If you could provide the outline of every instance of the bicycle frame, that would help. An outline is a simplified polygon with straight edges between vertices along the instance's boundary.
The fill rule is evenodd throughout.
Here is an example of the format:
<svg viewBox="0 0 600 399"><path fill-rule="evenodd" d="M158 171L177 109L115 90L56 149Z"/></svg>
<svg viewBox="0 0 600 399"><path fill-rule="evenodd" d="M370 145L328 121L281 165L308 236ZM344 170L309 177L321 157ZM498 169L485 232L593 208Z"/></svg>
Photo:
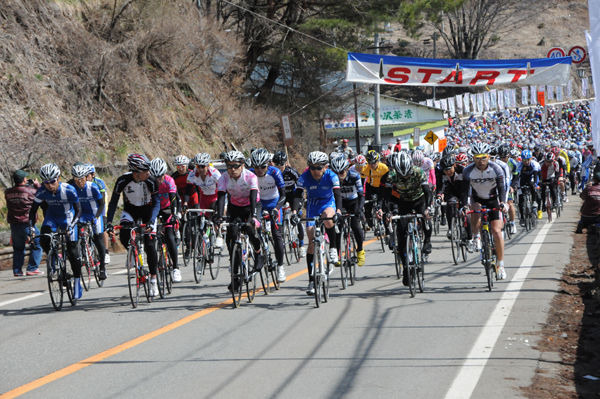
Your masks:
<svg viewBox="0 0 600 399"><path fill-rule="evenodd" d="M406 261L408 269L409 286L409 290L411 297L415 297L417 282L419 287L419 291L422 293L424 289L424 258L422 248L421 231L425 222L424 215L415 213L404 215L395 215L390 218L393 223L394 239L396 243L397 234L397 230L400 220L407 220L406 233ZM397 249L393 252L397 253ZM398 266L397 273L398 275Z"/></svg>

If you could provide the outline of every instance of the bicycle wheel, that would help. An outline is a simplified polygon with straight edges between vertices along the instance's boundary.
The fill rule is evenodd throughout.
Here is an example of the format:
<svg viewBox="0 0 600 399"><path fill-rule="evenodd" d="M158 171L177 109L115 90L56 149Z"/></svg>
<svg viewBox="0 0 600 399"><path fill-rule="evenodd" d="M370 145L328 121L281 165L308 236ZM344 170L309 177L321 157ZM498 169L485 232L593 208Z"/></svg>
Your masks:
<svg viewBox="0 0 600 399"><path fill-rule="evenodd" d="M351 235L351 248L350 252L351 256L350 258L351 260L351 264L349 269L348 270L348 275L350 283L350 285L354 285L356 280L356 274L357 260L358 262L357 255L357 248L355 239L353 235Z"/></svg>
<svg viewBox="0 0 600 399"><path fill-rule="evenodd" d="M160 298L164 300L166 293L166 276L165 253L166 249L164 243L160 242L158 244L159 248L158 249L158 255L157 274L156 276L159 293Z"/></svg>
<svg viewBox="0 0 600 399"><path fill-rule="evenodd" d="M166 293L169 294L173 293L172 292L173 282L173 262L167 250L166 256L167 255L166 259L165 282Z"/></svg>
<svg viewBox="0 0 600 399"><path fill-rule="evenodd" d="M140 281L140 283L143 287L147 302L150 303L152 302L154 297L151 296L150 287L150 280L151 278L148 269L138 267L137 270Z"/></svg>
<svg viewBox="0 0 600 399"><path fill-rule="evenodd" d="M203 277L205 265L206 265L206 245L204 240L199 233L197 234L194 240L192 252L192 261L194 276L196 283L200 283Z"/></svg>
<svg viewBox="0 0 600 399"><path fill-rule="evenodd" d="M440 231L440 212L439 207L435 206L435 211L433 219L433 233L436 235L438 235Z"/></svg>
<svg viewBox="0 0 600 399"><path fill-rule="evenodd" d="M416 293L416 266L418 261L416 257L416 252L415 247L416 245L413 233L408 233L407 238L406 246L407 256L409 284L409 288L410 296L414 297Z"/></svg>
<svg viewBox="0 0 600 399"><path fill-rule="evenodd" d="M290 231L291 235L291 244L296 264L300 259L300 243L298 237L298 225L296 225L291 227Z"/></svg>
<svg viewBox="0 0 600 399"><path fill-rule="evenodd" d="M322 272L321 274L322 268L322 257L320 254L320 250L315 248L315 251L313 265L314 283L315 287L314 292L315 303L317 308L320 307L322 296L321 288Z"/></svg>
<svg viewBox="0 0 600 399"><path fill-rule="evenodd" d="M213 231L210 237L209 260L210 260L209 265L210 272L212 280L215 280L218 276L220 269L220 261L222 248L216 249L215 246L215 235Z"/></svg>
<svg viewBox="0 0 600 399"><path fill-rule="evenodd" d="M63 289L63 285L60 272L60 266L58 263L58 257L55 251L51 250L47 256L47 277L49 292L51 300L53 306L56 311L60 311L62 309L64 292Z"/></svg>
<svg viewBox="0 0 600 399"><path fill-rule="evenodd" d="M231 256L230 260L231 280L231 290L233 301L233 308L239 308L241 301L243 284L243 280L240 277L243 268L242 261L242 249L239 243L235 243ZM236 264L239 271L235 272L236 268Z"/></svg>
<svg viewBox="0 0 600 399"><path fill-rule="evenodd" d="M288 266L291 265L291 261L293 256L293 244L291 235L290 226L287 220L284 220L283 227L284 250L284 255Z"/></svg>
<svg viewBox="0 0 600 399"><path fill-rule="evenodd" d="M385 229L382 221L380 219L378 222L378 233L379 231L378 239L379 239L382 251L382 253L385 253L385 245L384 241L385 233Z"/></svg>
<svg viewBox="0 0 600 399"><path fill-rule="evenodd" d="M98 253L98 251L95 246L96 245L92 245L91 248L93 267L93 272L95 280L98 286L99 287L103 287L104 283L104 282L105 281L100 279L100 261Z"/></svg>
<svg viewBox="0 0 600 399"><path fill-rule="evenodd" d="M548 222L552 222L552 204L550 195L549 191L550 189L548 186L546 196L546 207L548 218Z"/></svg>
<svg viewBox="0 0 600 399"><path fill-rule="evenodd" d="M139 303L140 285L140 279L138 275L138 256L137 252L133 246L130 246L128 250L126 263L128 284L131 301L133 309L137 307Z"/></svg>
<svg viewBox="0 0 600 399"><path fill-rule="evenodd" d="M342 285L342 289L346 289L348 282L348 271L350 267L351 260L349 236L349 232L345 231L343 233L343 238L342 243L343 247L340 253L341 258L340 260L341 264L340 271L340 278Z"/></svg>
<svg viewBox="0 0 600 399"><path fill-rule="evenodd" d="M270 285L269 281L270 275L270 269L272 265L272 259L270 253L269 254L263 245L263 267L260 273L261 283L264 292L267 296L270 292Z"/></svg>
<svg viewBox="0 0 600 399"><path fill-rule="evenodd" d="M456 215L452 220L452 223L450 227L451 237L451 247L453 260L455 265L458 265L460 259L461 245L460 228L458 218Z"/></svg>
<svg viewBox="0 0 600 399"><path fill-rule="evenodd" d="M402 277L402 261L398 248L397 244L394 240L395 243L393 251L394 255L395 264L395 268L397 279L401 279ZM398 223L397 221L393 221L393 230L392 228L393 239L396 240L397 238L397 227Z"/></svg>
<svg viewBox="0 0 600 399"><path fill-rule="evenodd" d="M331 267L333 267L322 253L321 255L322 259L321 260L322 275L321 279L321 283L320 285L323 292L322 298L322 302L324 303L328 302L329 296L329 272Z"/></svg>
<svg viewBox="0 0 600 399"><path fill-rule="evenodd" d="M246 267L248 271L248 279L245 281L247 298L249 303L252 303L255 297L256 291L256 284L257 274L260 274L260 272L254 272L255 264L254 255L248 255L246 263Z"/></svg>
<svg viewBox="0 0 600 399"><path fill-rule="evenodd" d="M274 265L272 258L271 258L270 262L271 266L268 270L269 274L270 274L271 280L276 291L280 289L280 284L277 279L277 266ZM269 254L269 257L271 257L271 254Z"/></svg>
<svg viewBox="0 0 600 399"><path fill-rule="evenodd" d="M481 234L482 256L482 262L484 266L487 281L488 291L491 291L493 287L493 270L494 268L492 264L491 245L490 236L488 231L482 229Z"/></svg>
<svg viewBox="0 0 600 399"><path fill-rule="evenodd" d="M82 282L83 287L85 291L89 291L91 285L92 263L91 256L88 244L84 243L80 244L81 264L81 277L80 281Z"/></svg>

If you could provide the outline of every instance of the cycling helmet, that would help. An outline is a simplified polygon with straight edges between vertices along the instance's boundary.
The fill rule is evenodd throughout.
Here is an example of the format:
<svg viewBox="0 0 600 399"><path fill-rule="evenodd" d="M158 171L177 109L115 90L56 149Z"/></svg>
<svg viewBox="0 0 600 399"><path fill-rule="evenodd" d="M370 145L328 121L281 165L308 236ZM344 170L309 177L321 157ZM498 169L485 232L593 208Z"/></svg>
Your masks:
<svg viewBox="0 0 600 399"><path fill-rule="evenodd" d="M184 155L178 155L174 160L174 164L177 166L188 165L190 161L188 157Z"/></svg>
<svg viewBox="0 0 600 399"><path fill-rule="evenodd" d="M274 154L273 158L273 162L277 165L283 165L287 162L288 158L285 152L283 151L278 151Z"/></svg>
<svg viewBox="0 0 600 399"><path fill-rule="evenodd" d="M446 146L442 152L441 157L443 158L451 154L453 154L455 153L454 149L450 146Z"/></svg>
<svg viewBox="0 0 600 399"><path fill-rule="evenodd" d="M150 172L152 176L157 177L163 176L167 171L167 165L165 161L161 158L156 158L151 161L150 166Z"/></svg>
<svg viewBox="0 0 600 399"><path fill-rule="evenodd" d="M532 154L530 150L523 150L521 154L521 156L523 160L527 159L531 159L532 158Z"/></svg>
<svg viewBox="0 0 600 399"><path fill-rule="evenodd" d="M94 165L90 163L91 164L88 164L89 169L89 173L96 173L95 166L96 165Z"/></svg>
<svg viewBox="0 0 600 399"><path fill-rule="evenodd" d="M320 151L314 151L310 153L309 152L307 159L307 163L310 165L326 165L328 162L328 155Z"/></svg>
<svg viewBox="0 0 600 399"><path fill-rule="evenodd" d="M511 154L512 158L516 158L515 159L519 157L520 153L518 149L516 148L515 148L511 150Z"/></svg>
<svg viewBox="0 0 600 399"><path fill-rule="evenodd" d="M491 146L489 144L485 143L481 142L483 143L474 143L472 146L472 151L473 155L486 154L490 154L491 150Z"/></svg>
<svg viewBox="0 0 600 399"><path fill-rule="evenodd" d="M148 171L150 167L150 161L145 155L141 154L129 154L127 160L130 171L137 172Z"/></svg>
<svg viewBox="0 0 600 399"><path fill-rule="evenodd" d="M429 158L424 158L421 168L424 170L422 171L428 172L432 169L434 165L432 160Z"/></svg>
<svg viewBox="0 0 600 399"><path fill-rule="evenodd" d="M366 165L367 162L365 156L361 154L360 154L356 156L355 161L356 164L359 165L363 166Z"/></svg>
<svg viewBox="0 0 600 399"><path fill-rule="evenodd" d="M77 163L72 166L71 173L74 178L82 178L86 176L90 173L90 169L88 164L78 163Z"/></svg>
<svg viewBox="0 0 600 399"><path fill-rule="evenodd" d="M224 151L219 154L219 159L223 161L224 160L227 153L228 152Z"/></svg>
<svg viewBox="0 0 600 399"><path fill-rule="evenodd" d="M546 161L554 161L555 159L555 154L551 152L547 152L549 153L546 153L545 157L544 157Z"/></svg>
<svg viewBox="0 0 600 399"><path fill-rule="evenodd" d="M423 163L424 159L424 155L422 151L417 149L417 150L414 151L412 155L412 159L413 165L420 167Z"/></svg>
<svg viewBox="0 0 600 399"><path fill-rule="evenodd" d="M458 163L464 166L466 166L469 161L467 154L461 153L460 153L456 155L455 158L456 163Z"/></svg>
<svg viewBox="0 0 600 399"><path fill-rule="evenodd" d="M271 159L271 154L267 150L263 148L260 148L255 150L252 154L250 158L252 166L254 167L258 167L268 165Z"/></svg>
<svg viewBox="0 0 600 399"><path fill-rule="evenodd" d="M347 169L350 166L348 160L344 157L336 157L331 160L330 165L331 170L336 173L340 173Z"/></svg>
<svg viewBox="0 0 600 399"><path fill-rule="evenodd" d="M368 163L374 163L380 160L380 155L377 151L373 150L369 150L366 155L366 159Z"/></svg>
<svg viewBox="0 0 600 399"><path fill-rule="evenodd" d="M60 170L59 168L56 164L52 163L51 163L43 165L40 169L40 176L43 182L44 181L48 181L56 179L60 176Z"/></svg>
<svg viewBox="0 0 600 399"><path fill-rule="evenodd" d="M575 157L575 155L576 155L574 151L570 150L568 152L568 157L571 158Z"/></svg>
<svg viewBox="0 0 600 399"><path fill-rule="evenodd" d="M336 151L334 151L329 154L329 158L330 162L335 158L341 157L346 158L345 153Z"/></svg>
<svg viewBox="0 0 600 399"><path fill-rule="evenodd" d="M497 153L499 158L503 158L511 156L510 155L510 148L509 146L504 144L504 145L499 146L497 149Z"/></svg>
<svg viewBox="0 0 600 399"><path fill-rule="evenodd" d="M245 164L246 169L250 169L252 166L251 157L246 157L244 161L244 166Z"/></svg>
<svg viewBox="0 0 600 399"><path fill-rule="evenodd" d="M233 162L244 163L245 159L244 154L239 151L233 150L226 153L223 158L224 162L229 163Z"/></svg>
<svg viewBox="0 0 600 399"><path fill-rule="evenodd" d="M412 160L410 156L409 156L407 152L400 152L398 153L394 153L390 160L390 163L396 172L401 176L406 176L410 174L413 168Z"/></svg>
<svg viewBox="0 0 600 399"><path fill-rule="evenodd" d="M432 161L436 162L440 161L441 157L441 153L437 152L434 152L431 156Z"/></svg>
<svg viewBox="0 0 600 399"><path fill-rule="evenodd" d="M441 168L444 170L451 169L449 168L453 167L456 162L456 159L454 155L451 154L441 159L440 164Z"/></svg>
<svg viewBox="0 0 600 399"><path fill-rule="evenodd" d="M209 165L210 161L210 155L207 153L200 153L196 154L193 160L194 164L198 166L205 166Z"/></svg>

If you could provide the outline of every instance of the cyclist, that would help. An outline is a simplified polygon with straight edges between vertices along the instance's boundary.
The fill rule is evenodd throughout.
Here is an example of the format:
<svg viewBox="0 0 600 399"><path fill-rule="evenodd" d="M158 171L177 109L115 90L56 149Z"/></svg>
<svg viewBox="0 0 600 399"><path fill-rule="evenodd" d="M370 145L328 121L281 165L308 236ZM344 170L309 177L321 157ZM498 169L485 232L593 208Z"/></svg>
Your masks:
<svg viewBox="0 0 600 399"><path fill-rule="evenodd" d="M105 203L108 196L108 193L106 183L100 178L96 176L96 172L94 164L88 164L89 168L89 173L86 178L89 181L97 185L104 199ZM110 264L109 247L109 238L107 232L102 233L103 237L105 246L105 251L104 264ZM104 208L102 212L103 226L106 226L106 202Z"/></svg>
<svg viewBox="0 0 600 399"><path fill-rule="evenodd" d="M74 187L79 199L81 206L81 211L80 222L86 223L90 222L92 227L93 241L96 247L98 254L100 263L99 280L106 280L105 261L105 251L103 214L105 207L105 198L98 186L87 179L90 174L90 168L89 164L77 163L72 167L71 172L73 179L67 183Z"/></svg>
<svg viewBox="0 0 600 399"><path fill-rule="evenodd" d="M508 163L510 152L510 147L505 144L497 147L496 152L496 157L493 161L503 169L505 176L505 189L506 197L501 201L506 203L508 207L508 214L509 220L508 224L511 234L516 234L517 230L514 222L516 214L513 200L511 183L512 181L512 173Z"/></svg>
<svg viewBox="0 0 600 399"><path fill-rule="evenodd" d="M189 191L187 200L183 201L182 206L183 210L190 208L198 208L199 198L198 193L195 186L187 182L190 171L190 167L191 161L186 155L177 155L174 160L174 164L177 170L171 174L171 176L175 182L177 188L177 192L180 199L183 200L188 192ZM179 230L179 237L183 232L185 222L181 222Z"/></svg>
<svg viewBox="0 0 600 399"><path fill-rule="evenodd" d="M490 160L490 153L492 149L490 145L486 143L475 143L472 147L472 151L474 158L474 163L466 167L463 173L463 178L470 184L471 190L471 206L473 210L478 210L484 207L490 209L501 209L508 210L502 199L506 198L505 185L505 174L502 168L498 165ZM495 243L498 266L498 279L506 279L507 275L504 266L504 244L502 232L502 226L501 213L493 210L490 214L490 227ZM480 235L481 221L480 214L473 213L471 219L471 224L472 230L475 235L475 244L478 251L481 247Z"/></svg>
<svg viewBox="0 0 600 399"><path fill-rule="evenodd" d="M350 163L343 157L339 157L332 160L330 166L331 170L337 174L340 181L342 202L342 208L353 215L350 221L352 231L356 240L357 254L357 262L358 266L363 266L365 262L365 252L363 248L364 234L360 222L360 215L364 206L364 193L359 173L350 169Z"/></svg>
<svg viewBox="0 0 600 399"><path fill-rule="evenodd" d="M569 179L571 187L571 195L575 195L577 191L577 186L580 179L579 179L581 167L580 159L580 155L576 149L568 152L570 167Z"/></svg>
<svg viewBox="0 0 600 399"><path fill-rule="evenodd" d="M381 179L389 170L388 166L381 162L380 161L380 154L374 150L369 150L367 153L366 158L368 165L360 170L366 175L365 196L366 200L372 200L374 196L377 196L378 201L381 202L383 198L383 187L381 184ZM372 211L373 205L371 201L365 204L365 214L369 227L373 229L372 220Z"/></svg>
<svg viewBox="0 0 600 399"><path fill-rule="evenodd" d="M527 149L522 151L521 156L522 160L518 168L519 172L518 185L522 190L527 187L530 191L532 196L534 212L540 219L542 215L540 204L541 199L539 197L538 192L540 172L541 170L540 166L530 150ZM524 211L524 204L521 197L519 201L520 226L525 226Z"/></svg>
<svg viewBox="0 0 600 399"><path fill-rule="evenodd" d="M140 221L146 225L146 232L151 234L144 234L144 250L147 256L148 265L151 277L151 284L150 295L156 297L159 293L156 279L157 263L158 259L156 249L156 223L160 208L160 201L158 195L158 185L155 179L150 176L150 161L144 154L128 154L127 162L130 172L124 174L117 178L113 192L108 206L107 219L107 230L112 231L112 223L121 194L123 194L123 209L120 219L120 224L124 227L120 230L119 239L123 246L127 249L129 244L130 233L134 223Z"/></svg>
<svg viewBox="0 0 600 399"><path fill-rule="evenodd" d="M224 214L225 202L226 197L228 198L227 213L231 220L238 219L249 222L244 229L248 235L251 244L255 252L255 271L261 271L264 261L261 251L261 244L256 229L260 225L257 219L258 205L260 199L258 181L256 175L244 167L245 159L243 153L234 150L227 153L224 158L227 168L227 173L222 174L217 183L218 200L217 201L217 213L215 217L215 224L219 225ZM226 239L227 247L231 257L235 236L234 229L228 229ZM230 291L234 288L231 284L227 287ZM234 265L236 268L240 265Z"/></svg>
<svg viewBox="0 0 600 399"><path fill-rule="evenodd" d="M314 151L308 154L307 160L308 168L299 178L297 182L296 193L293 208L295 212L300 208L304 191L306 191L307 202L306 207L308 218L321 217L331 218L341 211L341 193L339 179L335 173L327 168L328 160L327 154L319 151ZM314 255L314 245L313 241L315 227L314 222L307 222L307 233L309 242L306 259L309 278L309 283L306 291L307 295L313 295L315 290L312 272ZM339 248L334 221L328 220L323 223L330 241L329 260L335 264L339 262L338 252Z"/></svg>
<svg viewBox="0 0 600 399"><path fill-rule="evenodd" d="M344 154L348 160L354 158L354 152L351 147L348 146L348 139L343 139L341 140L341 144L338 148L337 146L337 151Z"/></svg>
<svg viewBox="0 0 600 399"><path fill-rule="evenodd" d="M158 185L158 197L160 204L159 218L163 221L167 248L173 264L173 282L181 282L182 278L178 263L178 251L175 231L178 227L178 211L180 207L175 182L171 176L167 175L167 164L162 158L154 158L150 164L150 173Z"/></svg>
<svg viewBox="0 0 600 399"><path fill-rule="evenodd" d="M557 197L558 184L559 180L562 176L561 174L562 170L559 164L556 160L555 154L552 152L548 152L545 156L544 162L541 166L541 177L542 183L547 183L542 185L541 192L542 212L547 212L545 199L547 190L549 185L552 204L553 208L555 206Z"/></svg>
<svg viewBox="0 0 600 399"><path fill-rule="evenodd" d="M275 255L277 263L277 278L278 282L283 282L287 279L283 264L284 260L284 246L282 230L282 219L281 208L285 203L286 199L284 189L285 185L281 171L276 167L269 165L271 159L271 155L265 148L259 148L252 153L251 158L253 169L250 170L257 176L259 188L260 202L262 210L270 213L271 217L270 223Z"/></svg>
<svg viewBox="0 0 600 399"><path fill-rule="evenodd" d="M382 183L385 187L384 194L384 209L395 211L400 215L406 215L415 212L421 214L428 219L428 208L432 201L432 193L428 181L428 177L421 168L414 166L411 158L405 150L391 155L389 159L392 169L382 177ZM394 238L398 244L397 249L401 255L403 267L403 284L408 286L408 279L406 238L408 222L401 220L401 226L397 231L396 237L390 237L390 243ZM431 245L430 240L432 232L430 224L424 222L424 231L423 254L431 254Z"/></svg>
<svg viewBox="0 0 600 399"><path fill-rule="evenodd" d="M67 235L67 254L74 278L74 298L78 299L82 297L81 272L81 265L79 248L77 244L78 234L76 226L81 214L81 206L75 189L70 185L60 181L61 171L55 163L50 163L42 166L39 173L43 183L36 193L29 215L30 231L34 231L33 227L35 223L38 208L45 203L44 219L41 230L40 244L47 255L50 249L50 237L43 235L60 229L66 229Z"/></svg>
<svg viewBox="0 0 600 399"><path fill-rule="evenodd" d="M444 174L442 178L442 188L441 192L446 203L453 204L458 202L460 207L464 210L464 208L468 207L468 193L469 189L468 184L463 177L464 168L461 164L456 164L455 157L452 153L443 158L440 162L440 166ZM449 226L452 226L452 221L455 211L455 207L446 207L446 218ZM470 225L467 225L468 240L472 240ZM451 232L449 227L447 236L450 240L451 237Z"/></svg>
<svg viewBox="0 0 600 399"><path fill-rule="evenodd" d="M183 198L185 204L190 203L190 197L195 194L197 189L199 196L199 209L212 209L216 210L216 202L218 197L217 190L217 182L221 176L220 172L210 164L210 155L207 153L197 153L193 160L196 169L188 174L187 181L187 188Z"/></svg>
<svg viewBox="0 0 600 399"><path fill-rule="evenodd" d="M276 168L278 168L281 172L283 177L285 188L285 200L289 205L293 204L295 193L296 183L299 177L299 175L297 171L289 165L287 154L283 151L277 151L274 155L272 161ZM303 224L298 222L298 217L294 216L291 221L292 221L293 225L297 225L300 257L306 257L306 249L304 246L304 229Z"/></svg>

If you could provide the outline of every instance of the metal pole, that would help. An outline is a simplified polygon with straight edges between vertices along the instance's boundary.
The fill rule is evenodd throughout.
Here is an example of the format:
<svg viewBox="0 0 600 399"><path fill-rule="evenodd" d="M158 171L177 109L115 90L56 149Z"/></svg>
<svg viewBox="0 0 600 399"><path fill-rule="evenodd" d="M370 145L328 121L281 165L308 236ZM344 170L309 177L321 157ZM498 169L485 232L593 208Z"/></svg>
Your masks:
<svg viewBox="0 0 600 399"><path fill-rule="evenodd" d="M375 86L374 105L375 133L374 142L375 140L374 146L381 146L380 127L380 87L378 83ZM374 39L375 43L375 54L379 54L379 35L376 31Z"/></svg>
<svg viewBox="0 0 600 399"><path fill-rule="evenodd" d="M355 124L355 139L356 151L358 155L361 151L359 128L358 110L357 103L356 83L353 83L354 108Z"/></svg>
<svg viewBox="0 0 600 399"><path fill-rule="evenodd" d="M436 58L436 43L438 36L437 32L434 32L432 37L433 41L433 58ZM433 86L433 101L437 100L436 99L436 88L437 87Z"/></svg>

